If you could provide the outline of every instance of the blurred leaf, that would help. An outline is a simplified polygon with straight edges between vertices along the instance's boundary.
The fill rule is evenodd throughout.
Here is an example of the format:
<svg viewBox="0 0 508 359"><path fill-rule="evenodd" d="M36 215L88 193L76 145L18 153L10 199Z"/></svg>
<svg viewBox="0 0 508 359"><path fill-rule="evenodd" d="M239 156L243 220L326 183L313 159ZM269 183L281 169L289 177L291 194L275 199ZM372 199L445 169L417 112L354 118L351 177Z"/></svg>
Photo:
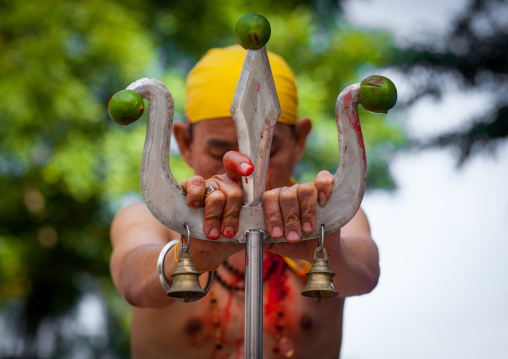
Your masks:
<svg viewBox="0 0 508 359"><path fill-rule="evenodd" d="M497 146L508 138L508 67L508 24L501 15L508 12L508 0L470 0L467 6L453 21L450 32L440 36L433 36L433 40L414 44L394 54L394 67L407 74L414 92L405 105L409 106L427 96L439 99L453 85L462 92L486 92L491 100L491 104L486 104L482 114L473 118L464 118L464 126L460 129L443 134L422 143L418 140L413 146L417 148L440 147L448 147L456 150L459 166L476 153L495 151Z"/></svg>

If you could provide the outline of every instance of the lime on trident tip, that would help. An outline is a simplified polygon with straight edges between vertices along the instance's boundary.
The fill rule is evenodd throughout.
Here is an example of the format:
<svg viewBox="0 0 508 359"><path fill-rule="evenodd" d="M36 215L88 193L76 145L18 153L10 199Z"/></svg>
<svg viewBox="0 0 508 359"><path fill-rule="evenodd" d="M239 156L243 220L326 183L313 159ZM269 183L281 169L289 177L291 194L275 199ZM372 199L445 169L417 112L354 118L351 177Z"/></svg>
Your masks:
<svg viewBox="0 0 508 359"><path fill-rule="evenodd" d="M368 111L376 113L386 113L396 104L397 98L397 89L391 80L385 77L377 75L373 75L366 78L361 82L359 95L362 106Z"/></svg>
<svg viewBox="0 0 508 359"><path fill-rule="evenodd" d="M259 49L265 46L270 37L271 31L270 23L268 21L264 16L256 13L249 13L242 16L237 23L235 28L235 32L237 40L242 47L246 49Z"/></svg>
<svg viewBox="0 0 508 359"><path fill-rule="evenodd" d="M113 95L109 101L108 106L108 112L113 121L122 125L128 125L134 122L140 118L144 111L144 103L142 97L137 92L130 90L122 90Z"/></svg>

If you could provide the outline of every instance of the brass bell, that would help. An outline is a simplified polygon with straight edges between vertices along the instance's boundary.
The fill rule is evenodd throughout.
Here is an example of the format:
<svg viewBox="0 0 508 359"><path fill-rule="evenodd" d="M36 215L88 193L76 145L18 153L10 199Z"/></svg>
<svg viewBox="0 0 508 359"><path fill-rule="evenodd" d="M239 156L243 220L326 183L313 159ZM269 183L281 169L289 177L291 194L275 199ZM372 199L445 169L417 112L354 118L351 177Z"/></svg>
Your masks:
<svg viewBox="0 0 508 359"><path fill-rule="evenodd" d="M310 270L306 275L308 276L307 284L301 294L308 297L313 297L317 304L322 298L336 296L340 293L335 289L332 278L336 275L330 269L327 262L328 258L326 249L323 247L316 247L314 254L314 262ZM323 253L323 258L317 258L318 251Z"/></svg>
<svg viewBox="0 0 508 359"><path fill-rule="evenodd" d="M173 283L170 289L167 293L168 296L175 298L183 298L183 302L188 302L192 299L196 298L197 299L201 298L207 294L200 286L199 279L200 274L196 269L193 263L191 253L188 248L182 247L179 253L179 261L174 273L172 275L173 279ZM182 256L186 250L188 257L186 258Z"/></svg>

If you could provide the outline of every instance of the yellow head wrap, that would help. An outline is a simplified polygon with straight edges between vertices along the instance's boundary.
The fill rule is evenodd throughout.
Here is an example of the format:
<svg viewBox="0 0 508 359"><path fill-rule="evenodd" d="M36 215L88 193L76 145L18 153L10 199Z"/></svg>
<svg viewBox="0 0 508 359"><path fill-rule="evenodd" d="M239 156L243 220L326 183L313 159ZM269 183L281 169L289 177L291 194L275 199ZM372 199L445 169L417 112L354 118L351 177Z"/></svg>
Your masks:
<svg viewBox="0 0 508 359"><path fill-rule="evenodd" d="M193 123L203 120L209 119L231 117L230 110L231 105L245 57L247 51L238 45L219 49L210 49L188 74L185 98L185 111L189 122ZM269 60L282 113L277 121L288 124L294 124L297 119L297 92L294 74L285 61L278 55L268 52Z"/></svg>

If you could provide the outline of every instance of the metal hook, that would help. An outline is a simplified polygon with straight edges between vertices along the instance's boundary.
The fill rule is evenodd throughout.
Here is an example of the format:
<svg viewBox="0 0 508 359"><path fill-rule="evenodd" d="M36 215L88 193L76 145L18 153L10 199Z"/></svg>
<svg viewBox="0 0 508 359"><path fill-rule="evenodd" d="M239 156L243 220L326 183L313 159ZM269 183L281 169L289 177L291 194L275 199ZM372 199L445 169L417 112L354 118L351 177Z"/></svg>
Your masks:
<svg viewBox="0 0 508 359"><path fill-rule="evenodd" d="M324 247L324 238L325 228L324 224L321 224L320 228L321 230L321 235L318 239L318 248L322 251Z"/></svg>
<svg viewBox="0 0 508 359"><path fill-rule="evenodd" d="M182 244L181 245L181 249L182 253L189 254L190 246L190 229L188 225L186 224L184 224L184 228L185 226L187 230L188 243L187 247L184 247L183 243L183 234L181 234L181 239L180 239Z"/></svg>

